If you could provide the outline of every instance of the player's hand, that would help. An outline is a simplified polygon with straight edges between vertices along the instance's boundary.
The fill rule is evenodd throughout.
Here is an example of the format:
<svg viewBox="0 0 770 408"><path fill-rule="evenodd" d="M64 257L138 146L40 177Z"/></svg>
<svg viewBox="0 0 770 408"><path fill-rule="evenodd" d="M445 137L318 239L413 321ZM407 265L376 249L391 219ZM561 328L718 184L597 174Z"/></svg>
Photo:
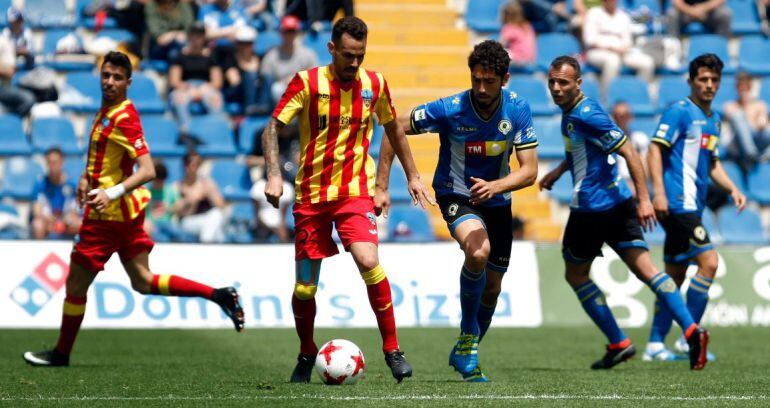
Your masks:
<svg viewBox="0 0 770 408"><path fill-rule="evenodd" d="M665 219L668 215L668 201L666 195L655 195L653 199L653 207L656 215L659 220Z"/></svg>
<svg viewBox="0 0 770 408"><path fill-rule="evenodd" d="M470 190L471 194L470 203L474 205L478 205L488 200L498 193L495 181L488 181L478 178L474 177L470 177L470 180L474 183Z"/></svg>
<svg viewBox="0 0 770 408"><path fill-rule="evenodd" d="M435 201L429 191L418 178L414 178L408 182L408 186L409 192L415 206L419 204L424 210L427 204L431 205L431 206L435 205Z"/></svg>
<svg viewBox="0 0 770 408"><path fill-rule="evenodd" d="M653 206L649 199L639 200L637 207L637 215L640 223L642 227L645 232L651 232L657 224L657 221L653 207Z"/></svg>
<svg viewBox="0 0 770 408"><path fill-rule="evenodd" d="M539 188L541 191L545 189L546 190L551 190L556 181L560 178L561 174L555 169L548 173L540 180L539 184Z"/></svg>
<svg viewBox="0 0 770 408"><path fill-rule="evenodd" d="M267 199L270 204L275 208L279 208L279 200L282 195L283 191L283 181L281 177L277 176L269 176L265 188L264 192Z"/></svg>
<svg viewBox="0 0 770 408"><path fill-rule="evenodd" d="M375 213L378 217L381 215L386 218L388 217L389 209L391 205L391 201L389 191L386 189L375 187L375 194L374 199Z"/></svg>
<svg viewBox="0 0 770 408"><path fill-rule="evenodd" d="M77 201L79 208L83 208L87 201L88 183L87 179L85 177L81 177L78 183L76 194L77 194Z"/></svg>
<svg viewBox="0 0 770 408"><path fill-rule="evenodd" d="M106 209L109 204L111 200L103 189L93 189L87 193L89 200L85 203L98 212L102 212Z"/></svg>
<svg viewBox="0 0 770 408"><path fill-rule="evenodd" d="M744 194L742 194L736 187L731 193L731 197L734 203L738 210L738 213L742 212L745 208L746 204L746 198Z"/></svg>

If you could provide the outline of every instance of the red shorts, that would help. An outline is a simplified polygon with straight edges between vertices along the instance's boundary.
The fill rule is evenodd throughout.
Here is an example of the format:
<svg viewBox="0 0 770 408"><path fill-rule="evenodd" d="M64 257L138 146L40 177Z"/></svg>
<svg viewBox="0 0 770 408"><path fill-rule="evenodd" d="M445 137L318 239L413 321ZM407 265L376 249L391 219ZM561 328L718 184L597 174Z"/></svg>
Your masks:
<svg viewBox="0 0 770 408"><path fill-rule="evenodd" d="M75 239L75 245L71 254L71 261L94 273L101 271L113 253L118 252L122 263L132 259L143 252L150 252L155 244L145 231L143 227L145 217L143 212L132 221L122 222L85 219Z"/></svg>
<svg viewBox="0 0 770 408"><path fill-rule="evenodd" d="M308 204L295 204L293 212L295 220L295 259L321 259L332 256L338 253L337 246L332 237L332 226L333 223L346 250L355 242L370 242L378 245L378 232L373 199L369 197L354 197L326 203Z"/></svg>

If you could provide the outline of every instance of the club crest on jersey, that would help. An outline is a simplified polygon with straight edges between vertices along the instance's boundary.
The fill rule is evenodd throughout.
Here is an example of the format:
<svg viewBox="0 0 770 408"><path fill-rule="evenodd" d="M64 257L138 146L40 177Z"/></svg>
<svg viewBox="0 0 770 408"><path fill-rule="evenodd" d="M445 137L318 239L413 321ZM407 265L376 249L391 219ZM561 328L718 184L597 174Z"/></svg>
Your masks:
<svg viewBox="0 0 770 408"><path fill-rule="evenodd" d="M373 94L372 90L368 89L363 89L365 90L361 90L361 97L363 101L366 108L369 108L373 99Z"/></svg>
<svg viewBox="0 0 770 408"><path fill-rule="evenodd" d="M457 105L461 104L460 103L460 99L459 96L455 96L452 100L452 104Z"/></svg>
<svg viewBox="0 0 770 408"><path fill-rule="evenodd" d="M105 117L97 124L96 129L97 133L101 133L104 128L108 126L110 121L109 118Z"/></svg>
<svg viewBox="0 0 770 408"><path fill-rule="evenodd" d="M567 124L567 131L570 133L574 131L574 127L573 122L572 124L571 122Z"/></svg>
<svg viewBox="0 0 770 408"><path fill-rule="evenodd" d="M507 135L510 131L512 129L512 125L510 121L506 119L502 120L498 123L498 129L503 135Z"/></svg>

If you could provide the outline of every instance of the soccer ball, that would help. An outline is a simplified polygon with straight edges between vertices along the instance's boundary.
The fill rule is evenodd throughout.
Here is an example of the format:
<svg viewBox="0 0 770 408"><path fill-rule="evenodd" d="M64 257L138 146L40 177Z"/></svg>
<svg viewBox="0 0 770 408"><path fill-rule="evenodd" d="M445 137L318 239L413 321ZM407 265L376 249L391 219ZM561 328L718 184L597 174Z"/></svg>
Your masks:
<svg viewBox="0 0 770 408"><path fill-rule="evenodd" d="M342 339L335 339L326 343L320 348L315 361L315 369L325 384L331 385L354 384L364 376L364 368L365 366L364 357L359 347L350 341Z"/></svg>

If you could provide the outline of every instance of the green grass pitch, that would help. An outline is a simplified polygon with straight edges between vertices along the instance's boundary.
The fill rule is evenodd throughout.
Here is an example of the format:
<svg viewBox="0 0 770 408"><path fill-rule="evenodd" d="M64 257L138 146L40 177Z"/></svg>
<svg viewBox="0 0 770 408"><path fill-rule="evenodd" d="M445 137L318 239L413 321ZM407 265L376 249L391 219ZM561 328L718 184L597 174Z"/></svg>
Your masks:
<svg viewBox="0 0 770 408"><path fill-rule="evenodd" d="M241 334L223 330L82 330L69 368L32 368L21 360L22 351L55 343L55 330L0 330L0 406L285 406L306 407L329 406L509 406L513 405L582 406L770 406L770 360L767 353L770 328L720 328L712 330L712 349L718 359L701 372L691 372L687 363L648 363L640 361L647 330L628 330L639 350L636 358L609 371L596 372L588 369L589 364L603 353L603 340L595 328L493 329L480 348L480 361L492 382L485 384L465 384L447 365L447 357L457 330L441 328L400 329L401 344L415 370L414 377L396 385L379 352L379 335L375 329L321 329L315 334L319 343L334 338L348 338L362 347L366 358L366 378L355 386L324 386L315 375L310 385L287 384L297 351L297 341L293 329L250 329Z"/></svg>

